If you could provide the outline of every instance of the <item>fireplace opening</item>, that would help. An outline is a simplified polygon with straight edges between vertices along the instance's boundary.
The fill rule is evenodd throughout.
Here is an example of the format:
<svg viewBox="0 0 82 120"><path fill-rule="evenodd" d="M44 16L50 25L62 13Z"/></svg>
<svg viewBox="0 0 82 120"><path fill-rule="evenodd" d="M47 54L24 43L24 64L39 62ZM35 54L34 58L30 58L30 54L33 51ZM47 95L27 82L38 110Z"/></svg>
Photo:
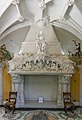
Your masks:
<svg viewBox="0 0 82 120"><path fill-rule="evenodd" d="M58 85L57 80L57 76L51 75L53 76L47 75L25 75L24 78L25 78L24 81L24 93L25 107L27 106L30 107L37 107L35 108L40 107L54 107L56 106L57 98L57 83ZM39 97L43 97L43 102L39 103L41 102L38 101Z"/></svg>

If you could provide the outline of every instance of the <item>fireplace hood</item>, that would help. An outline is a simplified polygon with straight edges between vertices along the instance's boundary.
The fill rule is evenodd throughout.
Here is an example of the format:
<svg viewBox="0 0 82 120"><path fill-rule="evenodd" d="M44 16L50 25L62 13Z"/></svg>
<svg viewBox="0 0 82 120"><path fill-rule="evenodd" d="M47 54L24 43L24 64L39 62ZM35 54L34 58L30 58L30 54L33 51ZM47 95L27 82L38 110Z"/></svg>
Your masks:
<svg viewBox="0 0 82 120"><path fill-rule="evenodd" d="M9 61L9 73L27 74L57 74L55 75L62 74L72 74L74 69L74 63L69 59L67 55L63 55L62 50L63 52L61 44L58 40L55 32L52 25L46 20L45 22L45 19L42 19L35 23L31 26L29 31L24 42L22 43L20 51L18 55L13 58L13 59Z"/></svg>

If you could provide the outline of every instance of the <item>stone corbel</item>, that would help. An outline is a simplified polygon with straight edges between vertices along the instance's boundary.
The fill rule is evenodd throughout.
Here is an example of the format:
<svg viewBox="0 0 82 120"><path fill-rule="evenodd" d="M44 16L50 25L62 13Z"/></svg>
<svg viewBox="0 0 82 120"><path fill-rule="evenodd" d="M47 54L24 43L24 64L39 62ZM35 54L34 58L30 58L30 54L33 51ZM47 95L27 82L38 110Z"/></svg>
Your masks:
<svg viewBox="0 0 82 120"><path fill-rule="evenodd" d="M14 6L15 4L18 14L18 21L23 22L24 21L24 17L21 15L20 10L18 5L20 2L20 0L13 0L12 3Z"/></svg>

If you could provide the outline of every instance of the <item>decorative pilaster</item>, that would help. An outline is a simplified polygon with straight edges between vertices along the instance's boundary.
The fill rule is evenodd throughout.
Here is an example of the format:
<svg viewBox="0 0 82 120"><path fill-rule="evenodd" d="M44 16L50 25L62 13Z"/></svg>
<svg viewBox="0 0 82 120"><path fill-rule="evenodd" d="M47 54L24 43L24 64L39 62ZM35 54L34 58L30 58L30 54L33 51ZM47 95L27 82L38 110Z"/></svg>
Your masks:
<svg viewBox="0 0 82 120"><path fill-rule="evenodd" d="M67 74L69 75L64 75L64 79L63 86L66 88L64 89L63 87L63 92L67 92L66 91L70 92L70 79L71 75Z"/></svg>
<svg viewBox="0 0 82 120"><path fill-rule="evenodd" d="M24 105L24 81L23 76L22 76L18 74L12 74L12 91L17 91L17 103L16 101L17 105L16 103L17 107L21 105Z"/></svg>
<svg viewBox="0 0 82 120"><path fill-rule="evenodd" d="M66 92L71 90L69 88L71 87L69 87L70 85L69 79L70 81L69 75L65 75L63 76L58 76L58 91L57 104L58 106L62 105L63 107L63 92Z"/></svg>
<svg viewBox="0 0 82 120"><path fill-rule="evenodd" d="M61 105L62 97L62 90L61 92L62 88L62 83L61 85L62 76L59 76L58 79L58 92L57 101L57 105L61 106L59 105Z"/></svg>

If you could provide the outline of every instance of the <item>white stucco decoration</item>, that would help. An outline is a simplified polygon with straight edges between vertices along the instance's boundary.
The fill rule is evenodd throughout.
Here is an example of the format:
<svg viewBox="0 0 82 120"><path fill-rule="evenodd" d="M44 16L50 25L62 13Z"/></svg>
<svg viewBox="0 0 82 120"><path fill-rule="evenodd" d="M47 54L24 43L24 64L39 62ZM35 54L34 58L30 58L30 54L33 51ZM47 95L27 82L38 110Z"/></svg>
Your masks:
<svg viewBox="0 0 82 120"><path fill-rule="evenodd" d="M36 39L36 45L37 53L39 54L41 52L46 52L46 41L45 40L43 31L40 31L40 32Z"/></svg>
<svg viewBox="0 0 82 120"><path fill-rule="evenodd" d="M17 11L18 15L17 13L18 18L17 16L18 20L18 21L23 22L24 20L24 18L20 12L19 6L18 5L20 2L20 0L13 0L12 3L13 4L16 6Z"/></svg>
<svg viewBox="0 0 82 120"><path fill-rule="evenodd" d="M57 74L61 74L59 73L66 74L72 74L73 72L73 62L69 60L67 56L63 55L62 54L63 49L62 51L61 43L59 42L55 32L52 25L50 23L50 17L43 17L43 15L41 19L40 19L31 26L29 31L24 42L23 42L20 50L19 55L17 55L14 59L10 61L9 65L10 67L9 72L13 73L28 74L36 74L40 73L45 74L43 73ZM47 0L49 1L44 0L40 0L39 3L42 13L45 8L46 8L46 4L53 0ZM19 9L18 10L19 12ZM20 12L19 13L20 15ZM12 65L13 64L15 65Z"/></svg>
<svg viewBox="0 0 82 120"><path fill-rule="evenodd" d="M50 20L50 16L45 16L44 18L40 19L37 21L36 22L39 27L44 27L49 24Z"/></svg>
<svg viewBox="0 0 82 120"><path fill-rule="evenodd" d="M48 3L52 1L53 0L37 0L39 4L39 6L41 10L41 18L45 17L44 16L44 10L45 10Z"/></svg>
<svg viewBox="0 0 82 120"><path fill-rule="evenodd" d="M12 4L16 4L15 5L20 3L20 0L12 0Z"/></svg>
<svg viewBox="0 0 82 120"><path fill-rule="evenodd" d="M46 8L46 4L51 1L53 0L37 0L39 3L39 5L42 11L43 10Z"/></svg>
<svg viewBox="0 0 82 120"><path fill-rule="evenodd" d="M59 42L55 33L53 29L52 24L51 26L49 22L46 26L38 26L36 22L35 24L32 25L27 36L25 40L22 44L21 51L20 49L20 54L14 57L9 63L10 68L9 71L11 73L29 74L49 74L47 73L52 74L72 74L73 72L74 67L73 66L74 63L70 60L69 59L66 55L62 55L62 50L60 42Z"/></svg>
<svg viewBox="0 0 82 120"><path fill-rule="evenodd" d="M68 6L72 6L74 4L75 0L70 0L67 2Z"/></svg>
<svg viewBox="0 0 82 120"><path fill-rule="evenodd" d="M22 15L18 15L18 21L23 22L24 21L24 17Z"/></svg>

